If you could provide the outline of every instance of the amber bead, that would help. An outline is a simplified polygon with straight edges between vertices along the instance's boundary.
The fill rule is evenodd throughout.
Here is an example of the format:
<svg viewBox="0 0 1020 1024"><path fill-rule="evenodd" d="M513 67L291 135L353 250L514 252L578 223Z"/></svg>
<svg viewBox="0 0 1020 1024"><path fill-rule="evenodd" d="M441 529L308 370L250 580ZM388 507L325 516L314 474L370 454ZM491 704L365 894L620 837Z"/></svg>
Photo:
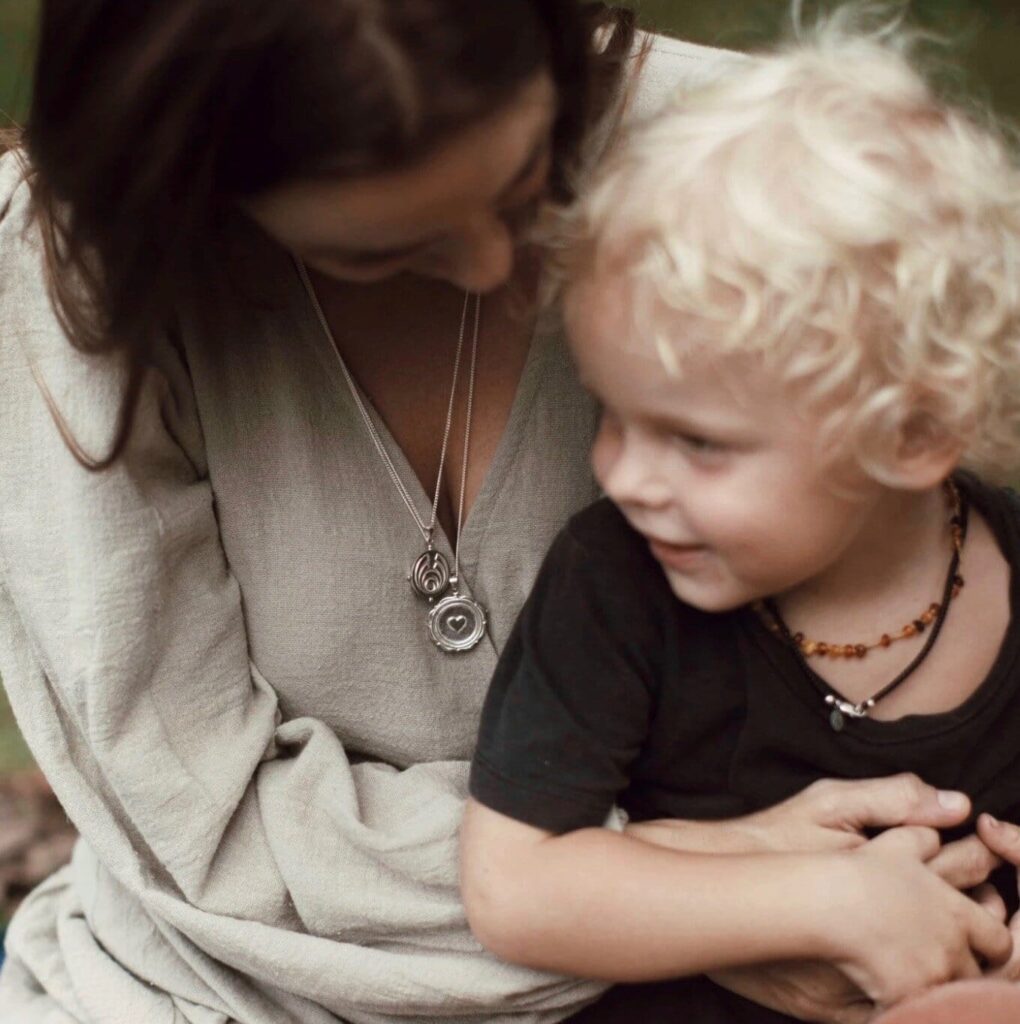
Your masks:
<svg viewBox="0 0 1020 1024"><path fill-rule="evenodd" d="M880 643L882 647L889 647L892 642L892 638L887 634L883 634L880 639Z"/></svg>
<svg viewBox="0 0 1020 1024"><path fill-rule="evenodd" d="M905 637L911 637L917 635L917 630L915 624L909 624L904 627L902 634Z"/></svg>
<svg viewBox="0 0 1020 1024"><path fill-rule="evenodd" d="M863 644L858 644L854 646L854 652L857 658L864 658L868 652L868 648Z"/></svg>
<svg viewBox="0 0 1020 1024"><path fill-rule="evenodd" d="M802 651L807 656L811 656L818 652L818 643L814 641L808 641L803 644Z"/></svg>
<svg viewBox="0 0 1020 1024"><path fill-rule="evenodd" d="M818 654L824 656L829 654L829 645L824 642L818 642L816 645L816 650Z"/></svg>

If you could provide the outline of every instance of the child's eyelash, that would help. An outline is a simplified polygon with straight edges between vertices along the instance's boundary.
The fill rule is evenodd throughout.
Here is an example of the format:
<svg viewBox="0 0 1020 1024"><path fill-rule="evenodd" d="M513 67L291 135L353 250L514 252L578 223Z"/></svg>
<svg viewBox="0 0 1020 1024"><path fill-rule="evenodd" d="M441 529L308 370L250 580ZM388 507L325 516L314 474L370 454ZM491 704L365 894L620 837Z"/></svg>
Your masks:
<svg viewBox="0 0 1020 1024"><path fill-rule="evenodd" d="M716 452L721 450L725 447L720 442L695 434L677 433L673 435L675 439L681 446L698 453L703 453Z"/></svg>

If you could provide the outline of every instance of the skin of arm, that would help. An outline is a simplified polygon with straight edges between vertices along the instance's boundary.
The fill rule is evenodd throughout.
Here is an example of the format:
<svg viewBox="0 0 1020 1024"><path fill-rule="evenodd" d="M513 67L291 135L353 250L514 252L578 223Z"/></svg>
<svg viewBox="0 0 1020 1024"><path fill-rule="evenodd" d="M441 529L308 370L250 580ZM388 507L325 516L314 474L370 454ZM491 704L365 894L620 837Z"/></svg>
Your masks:
<svg viewBox="0 0 1020 1024"><path fill-rule="evenodd" d="M938 851L937 835L928 829L903 829L877 860L853 851L815 854L706 855L673 850L602 829L584 829L558 835L515 821L471 800L462 829L461 884L469 921L479 941L501 958L528 966L614 981L645 981L770 960L822 959L840 966L877 1002L888 1005L936 980L972 975L978 970L970 946L1000 962L1009 955L1010 941L1005 928L929 872L922 864Z"/></svg>
<svg viewBox="0 0 1020 1024"><path fill-rule="evenodd" d="M866 842L864 830L914 825L949 829L970 817L971 803L961 792L940 792L911 773L859 781L826 780L815 783L773 808L730 821L696 821L666 820L630 824L625 831L639 839L676 849L721 853L793 850L816 851L857 848ZM817 960L777 962L725 969L709 974L715 983L795 1019L830 1024L867 1024L877 1013L874 1003L838 969ZM1005 906L995 889L985 883L990 873L1004 861L1020 867L1020 828L1002 822L996 828L987 814L978 818L976 834L943 846L927 866L956 889L969 893L1000 920L1006 920ZM1015 948L1009 961L990 972L993 976L1013 981L1020 979L1020 917L1009 922Z"/></svg>

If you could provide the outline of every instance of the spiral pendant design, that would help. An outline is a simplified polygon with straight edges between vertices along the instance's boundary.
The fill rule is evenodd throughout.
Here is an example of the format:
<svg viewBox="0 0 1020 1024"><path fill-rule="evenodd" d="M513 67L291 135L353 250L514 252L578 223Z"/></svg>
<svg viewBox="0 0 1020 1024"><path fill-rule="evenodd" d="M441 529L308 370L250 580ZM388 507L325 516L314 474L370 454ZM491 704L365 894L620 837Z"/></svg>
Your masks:
<svg viewBox="0 0 1020 1024"><path fill-rule="evenodd" d="M449 587L451 576L449 564L443 553L430 548L421 554L413 565L409 577L412 587L418 595L429 600L433 600L443 595Z"/></svg>

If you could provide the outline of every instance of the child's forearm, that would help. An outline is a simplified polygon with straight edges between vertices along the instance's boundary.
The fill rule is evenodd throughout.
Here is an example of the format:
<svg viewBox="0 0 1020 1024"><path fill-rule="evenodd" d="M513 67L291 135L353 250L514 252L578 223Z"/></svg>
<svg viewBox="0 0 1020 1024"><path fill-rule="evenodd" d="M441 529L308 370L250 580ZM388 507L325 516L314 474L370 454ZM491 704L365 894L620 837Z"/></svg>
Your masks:
<svg viewBox="0 0 1020 1024"><path fill-rule="evenodd" d="M548 836L515 822L505 828L529 830L536 841L486 843L483 864L471 849L472 831L480 818L496 813L475 804L465 820L464 895L470 921L480 940L500 957L533 967L614 981L651 980L760 961L839 956L830 939L826 909L834 878L834 855L703 855L669 850L602 829L586 829L560 836Z"/></svg>

